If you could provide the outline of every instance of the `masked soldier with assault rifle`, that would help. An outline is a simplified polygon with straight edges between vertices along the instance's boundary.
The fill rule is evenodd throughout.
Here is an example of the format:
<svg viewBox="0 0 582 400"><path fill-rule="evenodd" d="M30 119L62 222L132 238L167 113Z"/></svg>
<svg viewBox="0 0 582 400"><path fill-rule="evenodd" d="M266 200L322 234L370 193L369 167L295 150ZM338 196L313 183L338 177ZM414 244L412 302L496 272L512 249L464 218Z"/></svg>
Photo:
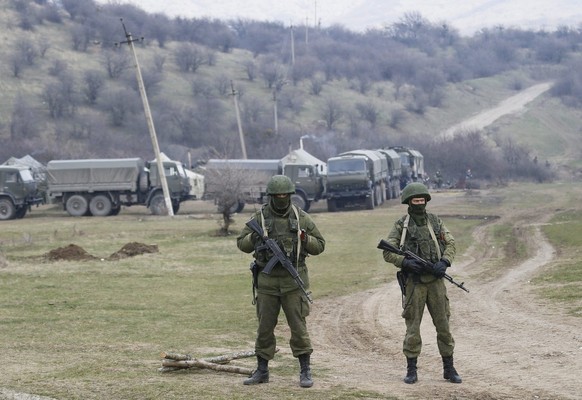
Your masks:
<svg viewBox="0 0 582 400"><path fill-rule="evenodd" d="M267 184L268 203L256 212L237 238L237 247L245 253L252 253L255 260L251 265L253 270L256 308L258 326L255 347L258 365L252 376L243 382L246 386L269 382L268 362L275 356L276 347L275 328L282 308L291 331L290 346L294 357L298 358L300 366L300 387L311 387L313 383L310 366L310 356L313 351L306 324L306 318L310 313L309 280L305 259L310 255L318 255L324 251L325 241L312 219L307 213L293 205L291 201L291 194L295 193L295 185L286 175L274 175ZM285 259L283 263L276 256Z"/></svg>
<svg viewBox="0 0 582 400"><path fill-rule="evenodd" d="M449 328L450 307L443 278L454 259L456 251L454 238L440 218L436 215L426 211L426 205L431 199L427 186L417 182L407 185L403 190L401 196L402 204L408 205L408 213L396 221L386 240L391 245L403 251L408 251L433 265L428 271L425 264L413 257L408 258L394 252L383 250L383 259L399 268L399 280L405 288L402 315L406 323L406 332L403 345L403 352L407 359L407 374L403 381L409 385L417 382L417 359L420 354L422 345L420 326L425 306L427 307L437 332L437 344L443 362L444 378L454 383L461 383L462 381L453 364L453 354L455 343ZM465 290L462 285L456 285Z"/></svg>

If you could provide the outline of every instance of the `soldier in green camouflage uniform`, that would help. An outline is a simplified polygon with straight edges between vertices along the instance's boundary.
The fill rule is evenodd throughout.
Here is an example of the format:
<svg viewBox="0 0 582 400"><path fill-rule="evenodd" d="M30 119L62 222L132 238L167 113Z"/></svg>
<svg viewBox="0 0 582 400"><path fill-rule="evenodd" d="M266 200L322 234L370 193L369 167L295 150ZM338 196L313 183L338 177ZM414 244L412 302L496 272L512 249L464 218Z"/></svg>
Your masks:
<svg viewBox="0 0 582 400"><path fill-rule="evenodd" d="M435 264L431 273L422 270L422 265L417 260L409 259L385 250L383 254L385 261L393 264L400 269L404 275L406 289L402 315L406 323L406 332L403 345L403 351L407 359L407 374L403 381L410 384L417 382L417 358L421 351L422 341L420 333L420 326L425 306L427 307L436 330L438 348L443 361L444 378L454 383L462 383L461 378L455 369L453 363L454 340L449 329L450 308L446 288L442 278L453 261L456 253L454 238L442 221L437 215L426 212L426 203L432 199L427 188L421 183L411 183L405 187L401 195L402 204L408 204L408 213L395 223L386 240L395 247L410 251L427 261Z"/></svg>
<svg viewBox="0 0 582 400"><path fill-rule="evenodd" d="M256 310L259 323L255 345L258 366L251 377L243 382L246 385L265 383L269 381L268 361L274 358L276 346L275 329L281 308L284 312L291 332L290 345L294 357L299 358L300 370L300 387L309 387L313 385L310 366L310 356L313 350L306 325L306 319L310 311L310 304L288 271L278 262L270 274L258 273L257 285ZM273 176L266 187L270 201L252 216L262 225L265 233L276 242L293 263L307 288L309 284L308 272L305 260L308 255L318 255L324 251L325 241L312 219L306 212L292 205L290 197L295 191L295 186L289 178L283 175ZM259 272L273 256L269 250L260 246L262 242L258 235L245 225L237 239L237 245L240 250L247 253L253 253Z"/></svg>

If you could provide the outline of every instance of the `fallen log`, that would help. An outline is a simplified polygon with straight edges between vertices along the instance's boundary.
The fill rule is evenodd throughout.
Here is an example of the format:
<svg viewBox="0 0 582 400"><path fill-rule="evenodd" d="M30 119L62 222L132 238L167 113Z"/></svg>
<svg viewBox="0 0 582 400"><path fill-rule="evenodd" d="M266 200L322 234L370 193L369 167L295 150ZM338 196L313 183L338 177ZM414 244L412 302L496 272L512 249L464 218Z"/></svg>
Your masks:
<svg viewBox="0 0 582 400"><path fill-rule="evenodd" d="M251 357L255 356L255 351L243 351L214 357L206 358L202 358L203 361L215 363L220 364L224 364L228 363L233 360L238 359ZM177 361L192 360L192 356L188 354L170 353L165 353L165 352L160 354L163 359L168 359Z"/></svg>
<svg viewBox="0 0 582 400"><path fill-rule="evenodd" d="M176 368L180 369L193 367L210 369L223 372L228 372L247 375L249 376L253 373L253 369L241 367L230 365L226 365L210 362L200 359L183 360L179 360L164 359L162 362L162 368L161 370L169 367L172 368Z"/></svg>

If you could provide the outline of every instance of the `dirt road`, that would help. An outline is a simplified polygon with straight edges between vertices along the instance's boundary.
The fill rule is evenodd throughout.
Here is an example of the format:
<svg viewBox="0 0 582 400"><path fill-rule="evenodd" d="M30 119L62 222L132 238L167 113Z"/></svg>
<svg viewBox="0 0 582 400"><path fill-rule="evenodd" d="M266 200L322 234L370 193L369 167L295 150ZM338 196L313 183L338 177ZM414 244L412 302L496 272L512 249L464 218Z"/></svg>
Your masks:
<svg viewBox="0 0 582 400"><path fill-rule="evenodd" d="M532 86L500 102L497 106L480 113L453 126L444 131L440 134L443 138L450 137L456 133L462 131L471 131L480 130L491 124L502 116L515 113L521 111L530 102L551 88L551 83L546 82Z"/></svg>
<svg viewBox="0 0 582 400"><path fill-rule="evenodd" d="M460 281L465 281L471 292L467 293L451 285L447 285L452 308L452 331L456 341L455 359L457 368L463 379L463 384L452 384L442 378L442 366L436 343L436 334L427 311L422 326L423 349L419 361L419 383L408 385L401 382L407 368L401 345L406 326L400 315L401 303L400 291L395 282L385 287L318 304L310 318L310 328L317 351L313 363L343 373L326 382L318 379L317 385L341 384L404 399L553 399L582 399L582 381L579 374L582 369L582 323L579 318L569 317L540 300L531 291L527 281L554 257L554 250L540 232L540 227L549 217L548 213L537 210L527 210L502 216L491 223L510 223L526 237L529 257L519 265L508 265L504 273L494 279L486 277L487 263L500 257L487 235L484 225L474 232L475 245L460 257L464 262L454 264L449 273ZM395 268L387 263L387 273L394 273Z"/></svg>

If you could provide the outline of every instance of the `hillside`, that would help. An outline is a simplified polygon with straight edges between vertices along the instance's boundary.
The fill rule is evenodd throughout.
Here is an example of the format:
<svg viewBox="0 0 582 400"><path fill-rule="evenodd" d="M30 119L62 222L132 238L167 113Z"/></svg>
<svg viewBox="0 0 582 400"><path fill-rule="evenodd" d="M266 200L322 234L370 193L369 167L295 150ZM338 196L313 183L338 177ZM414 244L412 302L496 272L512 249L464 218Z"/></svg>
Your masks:
<svg viewBox="0 0 582 400"><path fill-rule="evenodd" d="M175 58L184 43L169 40L162 48L147 38L135 47L145 77L150 78L149 99L162 150L174 158L183 160L187 151L202 159L210 154L234 157L240 156L236 119L231 93L231 82L237 90L250 157L280 157L304 135L314 140L306 140L307 149L323 159L350 148L404 144L430 150L431 141L441 132L500 102L527 87L555 77L555 66L543 69L517 65L514 69L486 77L446 83L442 88L442 99L437 107L424 106L421 112L409 110L416 97L414 86L389 80L369 81L365 90L357 87L363 80L343 78L322 81L321 93L313 95L314 79L286 80L277 94L279 132L275 132L273 90L263 79L249 79L245 66L262 58L243 48L234 48L227 52L203 48L212 61L201 65L195 72L184 72L176 65ZM61 21L56 23L45 20L31 30L23 30L18 23L20 17L8 0L0 0L3 10L0 16L4 44L0 49L1 66L4 78L0 82L3 95L0 99L0 137L10 146L3 146L0 162L11 156L20 157L29 152L42 162L57 158L140 156L150 158L152 153L140 100L135 89L135 69L128 65L118 79L104 79L102 99L93 106L83 99L83 83L88 71L99 71L104 74L107 57L116 48L112 39L109 44L95 40L83 51L72 50L73 34L78 24L64 13ZM498 120L486 129L486 136L511 138L541 160L566 165L573 175L580 166L581 143L578 128L582 117L576 109L564 106L560 100L545 93L524 111ZM48 92L53 83L62 83L62 75L70 79L75 102L70 117L52 118ZM9 61L23 41L45 50L15 78ZM41 127L25 138L11 133L17 107L23 101L27 107L24 122L34 121ZM116 16L106 15L111 37L120 42L124 39L123 27ZM324 116L331 103L344 111L331 128ZM357 112L365 108L375 111L373 126ZM119 114L125 119L119 125L111 122ZM161 59L164 66L156 74ZM133 24L133 35L140 37ZM121 49L129 56L128 47Z"/></svg>
<svg viewBox="0 0 582 400"><path fill-rule="evenodd" d="M432 0L396 0L388 2L381 0L322 0L314 1L296 0L281 2L267 2L263 0L252 0L245 2L245 8L238 7L238 2L234 0L224 0L219 2L210 0L199 0L195 2L184 0L175 0L171 2L163 2L156 0L141 0L138 4L148 12L162 12L172 16L195 17L204 16L223 19L238 18L250 18L258 20L274 20L297 24L307 18L311 24L315 25L314 20L325 26L340 24L350 29L361 31L371 28L376 28L395 22L407 12L418 11L434 22L445 21L465 35L472 35L480 29L502 25L508 27L519 27L529 29L554 29L560 25L577 26L582 19L579 4L576 0L557 0L550 2L543 0L512 0L508 1L482 0L449 0L445 2L436 2ZM126 3L136 3L131 0L121 0ZM108 0L98 0L106 4Z"/></svg>

